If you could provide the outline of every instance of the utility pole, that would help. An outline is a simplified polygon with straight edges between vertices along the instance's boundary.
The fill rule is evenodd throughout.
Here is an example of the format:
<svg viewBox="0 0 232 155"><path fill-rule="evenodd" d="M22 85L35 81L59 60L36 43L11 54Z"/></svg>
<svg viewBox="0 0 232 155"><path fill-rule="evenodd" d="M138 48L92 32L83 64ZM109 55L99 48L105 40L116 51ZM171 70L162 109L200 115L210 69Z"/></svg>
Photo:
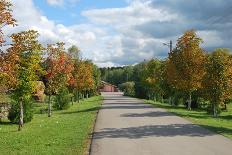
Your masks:
<svg viewBox="0 0 232 155"><path fill-rule="evenodd" d="M169 52L171 53L173 49L173 43L171 39L170 42L171 43L163 43L164 46L168 46L170 50Z"/></svg>

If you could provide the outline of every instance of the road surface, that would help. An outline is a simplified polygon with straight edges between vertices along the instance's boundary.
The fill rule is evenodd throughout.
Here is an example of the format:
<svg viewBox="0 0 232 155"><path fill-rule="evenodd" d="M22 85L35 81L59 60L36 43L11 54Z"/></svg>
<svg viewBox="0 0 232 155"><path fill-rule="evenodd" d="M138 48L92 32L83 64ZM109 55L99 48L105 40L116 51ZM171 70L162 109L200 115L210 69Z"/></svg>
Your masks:
<svg viewBox="0 0 232 155"><path fill-rule="evenodd" d="M156 108L150 105L144 103L140 100L128 97L124 97L121 93L101 93L105 99L102 107L98 115L95 127L91 148L90 155L232 155L232 141L229 139L209 131L190 122L182 118L165 111L164 109Z"/></svg>

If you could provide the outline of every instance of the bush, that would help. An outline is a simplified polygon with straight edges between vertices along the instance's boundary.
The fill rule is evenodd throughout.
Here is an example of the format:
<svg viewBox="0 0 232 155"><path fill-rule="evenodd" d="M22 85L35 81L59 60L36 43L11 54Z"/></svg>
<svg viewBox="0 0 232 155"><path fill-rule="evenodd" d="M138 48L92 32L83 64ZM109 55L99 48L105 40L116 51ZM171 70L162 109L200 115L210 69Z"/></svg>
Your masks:
<svg viewBox="0 0 232 155"><path fill-rule="evenodd" d="M13 123L17 124L19 122L20 112L19 103L14 101L14 102L11 103L11 107L8 115L8 119ZM32 100L28 99L26 100L24 100L23 104L24 112L23 114L24 118L23 119L24 123L30 122L33 118L33 112L32 108L33 104Z"/></svg>
<svg viewBox="0 0 232 155"><path fill-rule="evenodd" d="M68 109L69 107L69 103L71 100L70 101L71 97L72 96L70 96L68 88L64 87L60 89L59 90L55 98L54 108L58 110Z"/></svg>
<svg viewBox="0 0 232 155"><path fill-rule="evenodd" d="M135 94L135 83L133 82L125 82L127 83L123 83L119 85L119 89L124 92L124 95L130 96L134 96Z"/></svg>

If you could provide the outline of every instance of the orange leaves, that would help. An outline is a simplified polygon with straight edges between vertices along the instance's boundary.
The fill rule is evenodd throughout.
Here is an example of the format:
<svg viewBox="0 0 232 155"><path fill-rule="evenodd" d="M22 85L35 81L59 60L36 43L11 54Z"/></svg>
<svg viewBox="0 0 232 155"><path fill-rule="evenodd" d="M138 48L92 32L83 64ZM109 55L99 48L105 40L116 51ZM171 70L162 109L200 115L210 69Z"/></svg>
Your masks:
<svg viewBox="0 0 232 155"><path fill-rule="evenodd" d="M77 65L74 67L77 67L75 71L75 73L74 77L77 83L76 84L76 89L80 91L85 90L90 90L94 88L94 84L93 69L93 65L87 61L79 61Z"/></svg>
<svg viewBox="0 0 232 155"><path fill-rule="evenodd" d="M2 31L2 28L7 25L14 25L12 26L16 25L16 23L15 25L16 21L12 16L12 11L11 9L12 5L9 1L3 0L1 0L0 3L0 47L3 46L4 41L5 43L4 36L4 35Z"/></svg>
<svg viewBox="0 0 232 155"><path fill-rule="evenodd" d="M64 47L64 43L58 43L54 45L48 45L47 49L48 57L46 61L47 65L46 72L47 70L46 77L48 81L49 88L48 92L51 94L56 92L60 87L64 85L68 85L70 80L72 77L72 71L74 70L73 63L70 57L65 51Z"/></svg>
<svg viewBox="0 0 232 155"><path fill-rule="evenodd" d="M205 73L204 66L205 60L205 56L204 51L200 48L200 44L203 40L197 36L195 32L196 31L191 30L186 32L185 33L182 37L178 39L178 41L176 49L172 51L169 55L169 59L167 65L168 82L173 86L178 89L189 92L196 90L201 87L201 82L203 77Z"/></svg>

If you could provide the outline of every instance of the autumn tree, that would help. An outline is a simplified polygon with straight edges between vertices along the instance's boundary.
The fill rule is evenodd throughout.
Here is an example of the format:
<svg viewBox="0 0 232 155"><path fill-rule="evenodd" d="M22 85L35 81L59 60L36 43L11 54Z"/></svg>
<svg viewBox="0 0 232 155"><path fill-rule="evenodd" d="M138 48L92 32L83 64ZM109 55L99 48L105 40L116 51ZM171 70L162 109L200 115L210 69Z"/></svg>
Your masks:
<svg viewBox="0 0 232 155"><path fill-rule="evenodd" d="M8 25L16 26L16 20L13 18L12 13L12 9L11 11L12 4L8 1L4 0L0 0L0 87L5 87L7 82L9 82L8 79L6 79L7 74L4 72L2 72L6 70L2 67L6 65L5 63L4 65L4 54L2 50L2 48L4 45L5 41L5 37L3 32L3 28Z"/></svg>
<svg viewBox="0 0 232 155"><path fill-rule="evenodd" d="M203 84L207 97L210 101L212 104L212 108L213 114L216 118L217 117L219 108L219 105L222 105L225 101L227 99L231 98L232 92L232 61L230 53L228 49L216 49L213 53L208 56L206 66L206 75L204 76L204 80Z"/></svg>
<svg viewBox="0 0 232 155"><path fill-rule="evenodd" d="M188 109L191 110L192 92L202 87L202 79L205 73L204 67L205 57L204 51L201 49L200 44L202 43L202 39L197 36L195 31L191 30L186 32L185 32L183 36L178 39L177 46L169 55L168 59L167 68L168 82L175 88L179 90L183 91L187 93L189 97L188 104Z"/></svg>
<svg viewBox="0 0 232 155"><path fill-rule="evenodd" d="M47 54L48 56L46 61L45 62L46 73L45 77L46 81L45 79L46 92L49 98L48 99L48 117L51 117L51 107L52 109L51 100L51 96L56 94L60 88L68 86L68 81L69 81L71 77L71 73L73 70L73 64L68 54L65 52L64 43L59 43L55 44L49 44L47 47Z"/></svg>
<svg viewBox="0 0 232 155"><path fill-rule="evenodd" d="M7 52L4 56L4 63L3 70L8 80L8 88L12 90L13 92L12 98L16 101L19 106L19 126L18 130L20 131L23 125L24 121L24 105L27 100L30 99L32 94L33 94L36 82L39 78L39 76L42 72L42 68L40 65L42 58L42 53L43 47L38 41L38 32L33 30L28 30L30 31L25 31L11 35L12 41L13 42L11 46L7 51Z"/></svg>
<svg viewBox="0 0 232 155"><path fill-rule="evenodd" d="M72 105L74 101L74 99L78 98L80 98L79 97L80 93L79 95L78 89L77 87L78 83L77 79L78 75L77 76L78 72L79 62L81 61L80 58L80 50L77 46L73 45L69 48L68 49L68 53L70 57L73 64L73 69L71 73L71 76L68 82L69 88L73 95L72 96ZM79 99L78 99L78 103L79 101Z"/></svg>
<svg viewBox="0 0 232 155"><path fill-rule="evenodd" d="M0 0L0 47L2 47L5 41L3 32L2 28L8 25L16 26L14 25L16 25L16 21L13 17L12 15L12 11L11 9L12 5L9 1L5 0Z"/></svg>

